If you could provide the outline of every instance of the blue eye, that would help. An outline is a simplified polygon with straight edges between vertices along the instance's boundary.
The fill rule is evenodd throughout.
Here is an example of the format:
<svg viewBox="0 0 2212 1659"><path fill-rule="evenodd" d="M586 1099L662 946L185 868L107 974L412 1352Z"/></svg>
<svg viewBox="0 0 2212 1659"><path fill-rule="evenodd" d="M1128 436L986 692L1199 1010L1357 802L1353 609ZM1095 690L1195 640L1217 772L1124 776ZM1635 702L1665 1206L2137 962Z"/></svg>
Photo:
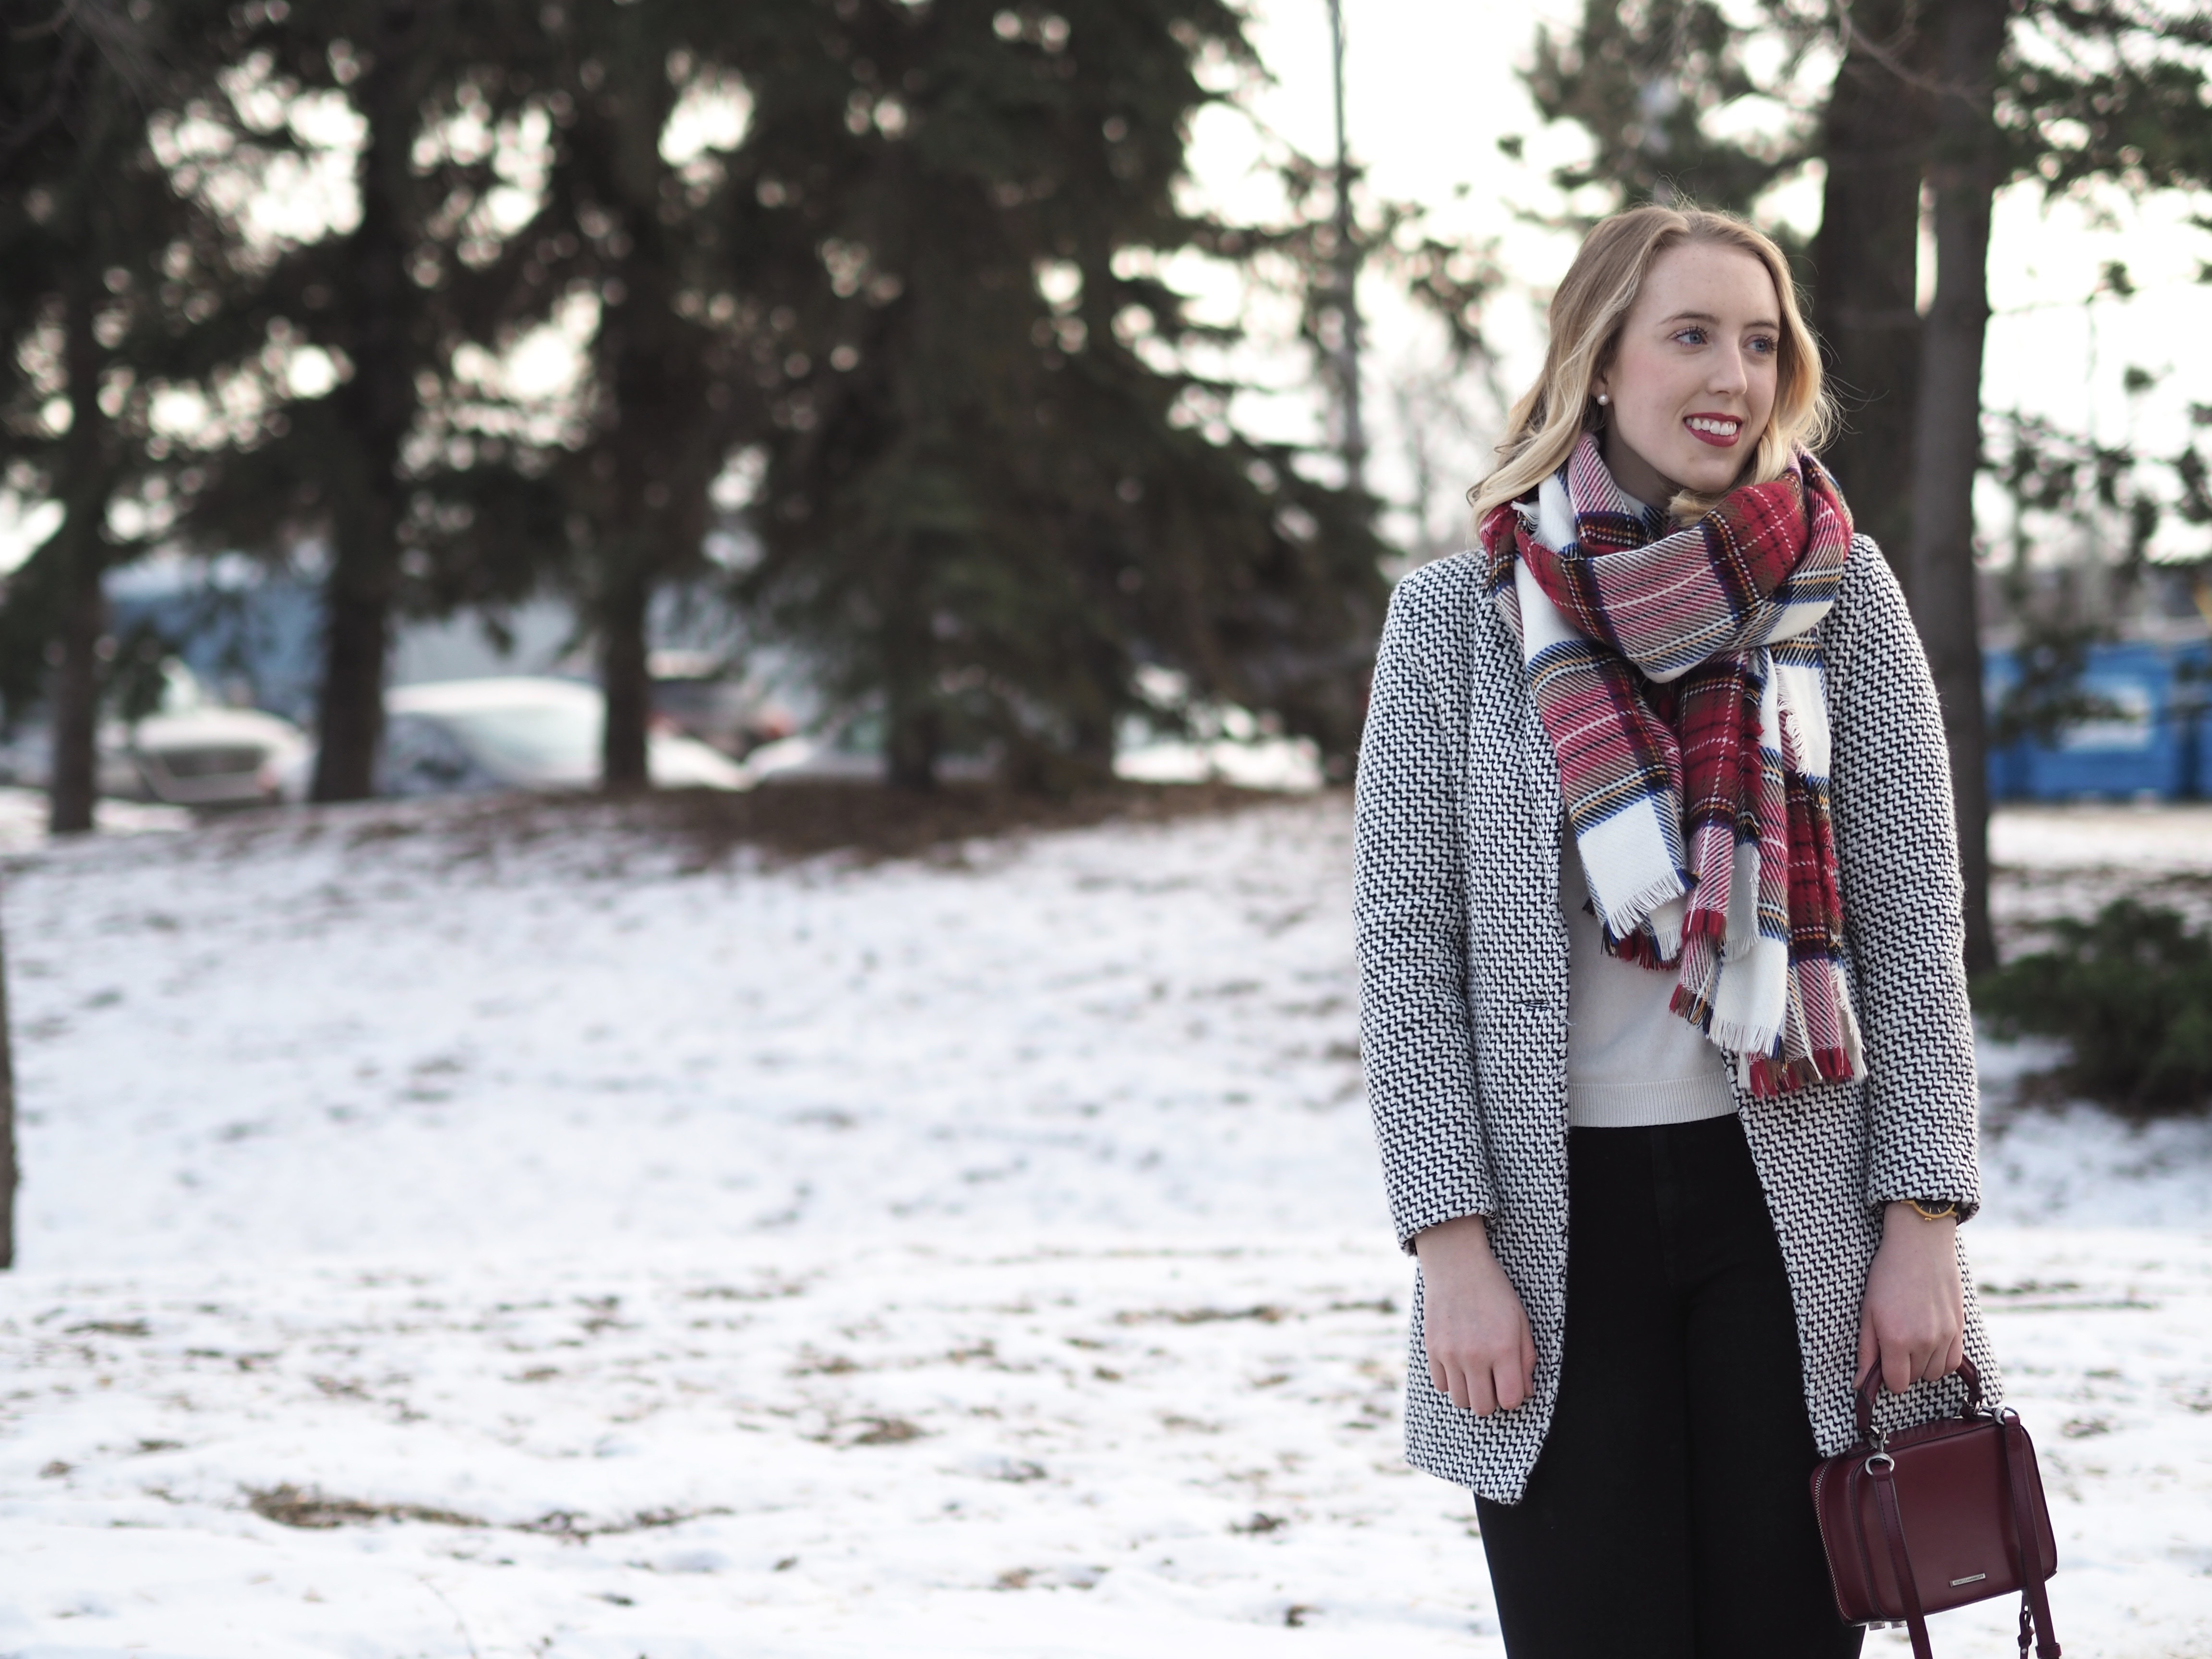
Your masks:
<svg viewBox="0 0 2212 1659"><path fill-rule="evenodd" d="M1753 349L1766 355L1774 355L1778 349L1778 343L1771 337L1755 337L1751 343Z"/></svg>
<svg viewBox="0 0 2212 1659"><path fill-rule="evenodd" d="M1705 343L1705 331L1698 327L1690 327L1680 331L1674 337L1676 340L1700 345Z"/></svg>

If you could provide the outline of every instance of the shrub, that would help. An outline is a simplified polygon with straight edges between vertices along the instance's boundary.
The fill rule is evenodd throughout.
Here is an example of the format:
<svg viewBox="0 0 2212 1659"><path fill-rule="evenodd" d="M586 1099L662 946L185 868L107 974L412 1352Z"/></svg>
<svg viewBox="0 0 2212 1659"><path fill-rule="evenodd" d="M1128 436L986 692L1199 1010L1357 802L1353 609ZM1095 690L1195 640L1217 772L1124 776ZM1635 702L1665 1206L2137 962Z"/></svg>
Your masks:
<svg viewBox="0 0 2212 1659"><path fill-rule="evenodd" d="M2003 1035L2029 1032L2065 1039L2072 1053L2063 1079L2091 1097L2141 1114L2202 1111L2212 1105L2212 934L2196 929L2175 909L2123 899L2107 905L2090 921L2066 918L2040 924L2052 947L2025 956L1981 978L1975 986L1976 1006Z"/></svg>

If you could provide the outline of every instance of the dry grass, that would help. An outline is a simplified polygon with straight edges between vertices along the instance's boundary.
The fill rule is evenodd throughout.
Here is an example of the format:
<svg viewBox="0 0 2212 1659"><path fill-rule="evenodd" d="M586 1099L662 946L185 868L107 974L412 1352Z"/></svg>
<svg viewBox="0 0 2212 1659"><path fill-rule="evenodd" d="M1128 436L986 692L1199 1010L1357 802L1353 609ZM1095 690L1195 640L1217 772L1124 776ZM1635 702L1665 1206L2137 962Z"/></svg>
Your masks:
<svg viewBox="0 0 2212 1659"><path fill-rule="evenodd" d="M1146 784L1122 782L1058 796L1038 795L991 783L951 782L927 793L893 789L873 781L808 781L769 784L746 793L691 789L616 794L501 794L232 812L206 820L203 830L223 855L252 857L273 839L302 843L330 836L350 848L422 836L434 837L459 861L614 831L609 854L617 866L627 861L620 848L658 847L678 853L687 868L712 868L741 848L777 864L838 854L866 863L915 858L957 862L963 844L1112 823L1158 823L1261 806L1298 797L1220 784Z"/></svg>
<svg viewBox="0 0 2212 1659"><path fill-rule="evenodd" d="M469 1528L485 1528L493 1524L479 1517L433 1506L407 1504L379 1504L327 1496L316 1489L302 1489L287 1482L270 1489L249 1489L246 1493L251 1510L264 1518L294 1528L321 1530L386 1522L410 1522ZM672 1507L642 1511L618 1519L597 1523L579 1511L554 1510L531 1521L507 1524L506 1529L573 1540L658 1529L681 1525L692 1520L729 1513L723 1508L696 1509ZM891 1435L887 1439L903 1439L911 1435Z"/></svg>
<svg viewBox="0 0 2212 1659"><path fill-rule="evenodd" d="M702 790L658 792L599 802L625 830L681 842L709 863L742 845L793 860L845 852L871 861L928 855L967 841L1087 827L1109 822L1158 823L1242 809L1281 799L1278 794L1220 785L1115 785L1053 798L989 784L948 784L927 793L896 790L873 782L805 781L770 785L744 793ZM522 809L558 811L563 804L542 798Z"/></svg>
<svg viewBox="0 0 2212 1659"><path fill-rule="evenodd" d="M364 1524L381 1521L414 1521L455 1527L480 1528L487 1524L479 1518L433 1507L411 1504L374 1504L352 1499L329 1498L314 1490L302 1490L289 1483L269 1489L248 1491L249 1505L256 1514L283 1525L306 1529L331 1529L350 1524Z"/></svg>

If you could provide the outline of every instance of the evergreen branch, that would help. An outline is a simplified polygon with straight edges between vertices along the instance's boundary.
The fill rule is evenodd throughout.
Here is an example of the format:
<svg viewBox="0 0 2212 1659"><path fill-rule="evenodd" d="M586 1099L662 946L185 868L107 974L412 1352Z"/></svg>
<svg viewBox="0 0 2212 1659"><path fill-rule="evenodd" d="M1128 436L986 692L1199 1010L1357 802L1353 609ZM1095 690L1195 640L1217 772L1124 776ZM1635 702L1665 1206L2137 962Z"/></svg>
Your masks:
<svg viewBox="0 0 2212 1659"><path fill-rule="evenodd" d="M1853 0L1835 0L1833 13L1841 40L1847 51L1859 52L1880 65L1900 83L1935 97L1975 97L1975 89L1923 72L1901 59L1893 44L1878 40L1858 27L1853 16Z"/></svg>
<svg viewBox="0 0 2212 1659"><path fill-rule="evenodd" d="M72 106L79 84L78 72L90 49L88 38L79 33L71 34L62 43L61 59L48 78L48 84L40 104L9 128L0 131L0 180L6 180L21 156L62 122Z"/></svg>

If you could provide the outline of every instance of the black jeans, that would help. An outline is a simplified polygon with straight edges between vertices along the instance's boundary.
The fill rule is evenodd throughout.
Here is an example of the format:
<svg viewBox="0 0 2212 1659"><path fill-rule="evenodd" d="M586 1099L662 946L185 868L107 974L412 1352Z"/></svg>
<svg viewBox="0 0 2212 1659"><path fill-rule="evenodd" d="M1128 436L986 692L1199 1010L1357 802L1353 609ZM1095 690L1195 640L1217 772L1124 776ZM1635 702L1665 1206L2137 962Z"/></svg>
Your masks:
<svg viewBox="0 0 2212 1659"><path fill-rule="evenodd" d="M1561 1389L1547 1439L1522 1504L1477 1503L1508 1655L1521 1659L1831 1659L1858 1654L1863 1636L1836 1613L1807 1483L1816 1456L1803 1401L1799 1348L1785 1267L1740 1123L1732 1115L1680 1126L1571 1130L1568 1309Z"/></svg>

